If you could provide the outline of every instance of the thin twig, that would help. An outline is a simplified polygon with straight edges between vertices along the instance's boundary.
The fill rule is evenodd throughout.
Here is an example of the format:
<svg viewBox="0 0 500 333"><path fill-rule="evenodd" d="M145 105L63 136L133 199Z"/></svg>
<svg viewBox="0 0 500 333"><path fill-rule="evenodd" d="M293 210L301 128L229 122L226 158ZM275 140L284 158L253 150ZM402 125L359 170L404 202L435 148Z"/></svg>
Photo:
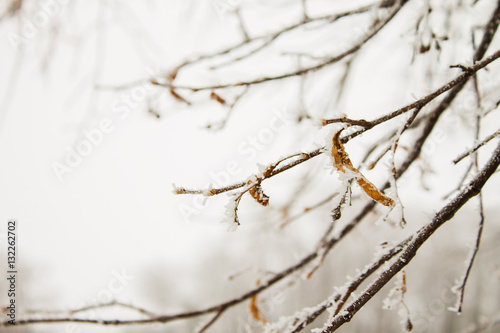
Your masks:
<svg viewBox="0 0 500 333"><path fill-rule="evenodd" d="M417 101L407 105L386 115L382 116L371 121L367 121L363 119L359 120L354 120L345 118L327 119L323 120L323 124L326 125L332 123L341 122L364 127L363 129L350 135L349 137L359 135L358 132L363 132L396 117L414 109L421 109L437 97L446 92L467 82L470 77L472 77L475 73L500 57L500 49L493 54L483 60L468 68L469 69L454 79L450 81L433 92L420 99Z"/></svg>
<svg viewBox="0 0 500 333"><path fill-rule="evenodd" d="M197 331L197 333L203 333L205 332L216 322L226 309L227 308L221 308L210 320Z"/></svg>
<svg viewBox="0 0 500 333"><path fill-rule="evenodd" d="M154 317L158 315L156 314L155 314L143 308L139 307L129 304L113 300L107 303L103 303L101 304L88 306L68 311L72 315L77 313L84 312L91 310L95 310L101 308L117 306L134 310L142 314L144 314L150 317Z"/></svg>
<svg viewBox="0 0 500 333"><path fill-rule="evenodd" d="M482 196L481 191L478 196L479 206L479 224L476 239L469 262L464 275L460 284L455 289L459 296L458 297L456 309L457 313L462 313L463 301L465 292L465 288L473 265L478 252L482 236L483 229L484 225L484 210ZM481 115L482 114L478 114L476 118L476 126L475 137L474 141L477 142L480 133ZM474 152L472 155L472 164L476 173L479 171L478 160L478 153ZM482 106L481 105L481 101L478 89L476 95L478 107Z"/></svg>
<svg viewBox="0 0 500 333"><path fill-rule="evenodd" d="M280 226L280 228L284 228L292 222L298 219L308 213L330 202L335 196L339 195L339 194L335 192L335 193L328 195L327 197L313 205L306 207L305 207L303 211L295 215L290 217L283 222Z"/></svg>
<svg viewBox="0 0 500 333"><path fill-rule="evenodd" d="M453 160L453 163L456 164L466 157L474 153L480 148L493 139L499 136L500 136L500 129L495 132L487 137L479 143L472 148L473 149L468 150Z"/></svg>
<svg viewBox="0 0 500 333"><path fill-rule="evenodd" d="M335 14L331 14L314 18L310 18L306 21L302 20L296 23L286 27L278 31L267 35L256 37L246 40L220 51L211 54L201 55L196 58L187 60L176 66L169 72L177 72L186 67L207 60L223 56L236 51L252 43L262 40L265 40L261 45L244 55L225 63L214 66L211 68L216 68L232 62L241 60L251 55L256 53L266 47L283 34L287 33L311 23L324 21L331 23L343 17L364 13L378 7L387 8L387 6L382 6L380 2L355 9ZM116 86L99 85L95 88L102 89L121 90L128 89L147 82L156 82L157 78L147 78ZM383 1L382 4L386 3L390 3L390 1ZM193 90L192 88L188 88L186 89Z"/></svg>
<svg viewBox="0 0 500 333"><path fill-rule="evenodd" d="M267 77L246 81L240 81L231 83L219 84L195 87L194 86L176 85L170 82L161 83L157 81L157 85L175 89L179 89L195 91L210 90L219 89L242 86L256 85L267 82L284 79L301 75L307 73L317 71L327 66L335 63L360 50L362 46L371 39L387 25L402 7L402 4L399 0L391 9L384 19L376 23L374 27L358 42L345 51L322 62L320 64L295 71L286 73L279 75Z"/></svg>
<svg viewBox="0 0 500 333"><path fill-rule="evenodd" d="M235 9L235 13L238 19L240 30L242 32L244 39L245 42L247 42L251 40L251 38L250 38L242 18L240 7L238 7Z"/></svg>
<svg viewBox="0 0 500 333"><path fill-rule="evenodd" d="M461 283L457 286L456 290L459 294L458 305L456 309L457 313L462 313L463 301L465 292L465 288L474 262L478 252L482 236L483 229L484 225L484 216L482 195L480 191L478 196L479 206L479 213L480 219L476 239L475 243L469 263L466 270Z"/></svg>
<svg viewBox="0 0 500 333"><path fill-rule="evenodd" d="M335 311L335 315L339 313L345 303L352 294L354 292L358 289L360 285L381 267L404 249L406 245L411 239L411 236L392 248L378 258L361 272L355 279L351 281L345 289L345 293L338 293L333 297L326 301L299 323L295 325L291 333L297 333L301 331L315 320L330 307L337 304L337 307Z"/></svg>

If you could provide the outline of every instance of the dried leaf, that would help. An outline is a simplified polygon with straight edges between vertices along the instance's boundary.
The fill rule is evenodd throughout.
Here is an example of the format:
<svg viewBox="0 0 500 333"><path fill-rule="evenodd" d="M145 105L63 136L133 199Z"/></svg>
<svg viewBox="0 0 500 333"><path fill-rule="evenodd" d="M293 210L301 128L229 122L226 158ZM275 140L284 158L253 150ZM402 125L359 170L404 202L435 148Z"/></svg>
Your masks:
<svg viewBox="0 0 500 333"><path fill-rule="evenodd" d="M385 206L391 207L395 205L395 204L394 200L384 194L379 190L370 182L358 171L360 177L356 176L355 178L357 182L367 195L368 195L374 200L384 205Z"/></svg>
<svg viewBox="0 0 500 333"><path fill-rule="evenodd" d="M345 173L344 167L349 166L354 169L348 155L345 151L344 147L340 140L340 135L343 129L342 129L335 133L332 139L333 144L332 148L331 155L334 159L334 166L341 172Z"/></svg>
<svg viewBox="0 0 500 333"><path fill-rule="evenodd" d="M174 193L177 194L184 194L186 193L186 189L182 187L175 187L174 185Z"/></svg>
<svg viewBox="0 0 500 333"><path fill-rule="evenodd" d="M210 98L216 101L222 105L226 105L226 101L224 99L214 92L212 92L210 96Z"/></svg>
<svg viewBox="0 0 500 333"><path fill-rule="evenodd" d="M379 190L358 170L354 168L344 147L340 140L340 135L343 129L342 129L335 133L332 139L333 144L331 154L334 160L334 167L341 172L346 173L345 169L349 170L355 175L354 177L357 182L364 192L374 200L386 206L393 207L395 204L394 200L387 196Z"/></svg>
<svg viewBox="0 0 500 333"><path fill-rule="evenodd" d="M250 304L249 309L252 316L254 320L258 321L264 324L268 322L261 316L260 310L257 304L257 295L254 295L250 300Z"/></svg>
<svg viewBox="0 0 500 333"><path fill-rule="evenodd" d="M250 188L249 191L250 195L259 203L264 206L267 206L269 203L269 198L263 191L260 185L261 184L256 184L256 185ZM250 180L248 184L252 184Z"/></svg>

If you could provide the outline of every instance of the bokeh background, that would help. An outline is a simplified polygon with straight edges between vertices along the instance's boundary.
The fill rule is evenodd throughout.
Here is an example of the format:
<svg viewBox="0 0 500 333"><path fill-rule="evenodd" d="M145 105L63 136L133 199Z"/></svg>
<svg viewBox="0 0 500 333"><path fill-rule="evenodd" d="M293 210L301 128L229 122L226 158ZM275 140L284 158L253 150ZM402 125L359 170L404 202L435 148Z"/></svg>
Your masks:
<svg viewBox="0 0 500 333"><path fill-rule="evenodd" d="M311 118L298 123L300 83L293 79L263 85L246 93L221 129L216 129L227 116L228 109L209 99L209 92L184 94L194 105L185 105L144 79L167 72L185 60L220 50L243 40L234 11L239 6L249 33L255 37L298 21L302 2L287 0L259 1L151 1L23 1L22 15L8 16L9 1L2 1L0 28L0 215L1 267L6 261L5 236L7 219L18 220L18 318L35 314L43 316L115 300L161 314L203 308L234 297L255 286L256 281L284 269L311 251L331 221L328 205L295 220L282 229L284 206L296 199L289 212L293 215L324 198L339 182L326 157L318 157L264 184L272 203L265 209L246 197L239 208L241 227L230 233L222 221L227 197L174 196L172 183L192 189L241 181L258 170L257 164L268 164L297 151L309 151L324 145L332 130L318 127L318 119L346 114L353 118L373 119L432 91L458 73L447 66L471 61L470 29L486 22L496 1L431 1L434 11L427 24L438 34L451 34L438 51L433 49L412 59L419 36L413 31L419 15L427 8L427 1L411 1L390 26L366 45L354 61L340 100L337 96L345 67L334 66L307 78L303 104ZM376 223L381 216L371 216L339 245L310 280L300 275L264 293L260 300L263 315L270 321L321 302L372 259L379 243L403 238L427 222L444 203L443 197L455 189L469 162L453 165L451 161L473 143L473 127L469 113L474 94L468 88L441 122L420 159L399 186L408 224L403 230L386 223ZM499 190L499 178L495 175L484 189L485 226L482 244L465 293L464 312L460 317L446 309L456 302L451 289L464 272L479 220L477 200L471 200L456 217L434 235L407 269L408 289L406 299L416 332L487 332L500 332ZM297 66L297 57L283 58L282 52L310 52L319 55L345 48L367 25L369 14L342 20L330 29L303 30L282 39L271 49L243 62L210 71L210 62L196 64L184 70L175 82L193 86L266 76ZM203 322L197 319L160 325L112 327L64 324L28 326L1 330L12 332L191 332ZM381 309L392 283L368 304L341 332L401 331L399 312ZM247 302L226 312L211 332L260 332L263 328L250 317ZM90 132L100 141L70 171L59 175L54 169L85 141ZM308 1L311 16L351 9L369 2ZM358 163L367 147L385 134L384 126L346 145L353 161ZM479 76L487 101L500 97L497 62ZM117 307L80 313L80 317L133 318L141 316L132 310ZM499 115L492 114L482 128L483 137L497 130ZM383 167L366 175L376 183L389 171ZM490 144L480 151L480 163L485 161L495 144ZM356 214L357 204L344 210L343 220ZM109 133L95 134L104 120ZM368 201L357 189L353 200ZM2 307L7 298L2 278ZM321 327L327 317L321 317L313 327ZM490 50L500 47L498 35ZM27 36L16 44L15 36Z"/></svg>

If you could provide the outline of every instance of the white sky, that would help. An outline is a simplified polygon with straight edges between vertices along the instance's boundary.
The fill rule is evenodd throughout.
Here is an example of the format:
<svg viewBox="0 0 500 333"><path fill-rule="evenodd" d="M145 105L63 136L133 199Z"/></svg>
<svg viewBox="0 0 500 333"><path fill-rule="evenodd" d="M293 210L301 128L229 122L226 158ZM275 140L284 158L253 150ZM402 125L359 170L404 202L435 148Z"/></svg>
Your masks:
<svg viewBox="0 0 500 333"><path fill-rule="evenodd" d="M73 0L52 16L26 44L23 51L14 51L5 35L16 31L17 20L2 22L0 28L0 60L2 65L0 131L0 225L11 218L18 219L18 255L20 277L26 279L27 289L20 288L30 307L73 308L107 288L114 272L124 270L135 278L116 298L145 305L148 299L143 294L148 274L157 269L167 275L165 279L186 278L175 287L188 292L193 279L192 272L198 272L204 261L223 266L214 268L214 280L255 263L265 267L280 261L281 253L270 254L266 259L245 256L270 244L270 248L302 254L311 248L323 229L306 228L295 225L279 234L265 220L252 222L263 210L250 200L242 204L240 219L243 225L236 233L228 233L220 222L226 198L211 198L198 216L186 222L179 210L180 204L193 205L194 197L177 197L172 194L172 183L190 188L201 188L214 181L209 173L222 172L232 159L240 167L231 180L240 181L256 170L255 163L268 163L298 150L310 150L315 142L323 143L324 131L303 136L315 126L307 123L296 130L289 120L286 128L275 135L255 157L243 154L237 149L243 144L250 148L250 140L270 125L274 113L294 106L296 83L286 83L283 91L275 91L272 86L250 93L244 107L232 116L227 129L221 132L205 131L203 127L224 117L225 112L203 94L185 94L199 104L191 108L174 101L160 105L160 120L149 114L144 100L123 119L112 105L131 92L94 91L92 84L116 85L143 79L158 66L164 70L193 55L221 48L238 41L240 36L231 15L218 13L213 3L189 1L108 1L98 9L94 2ZM354 70L352 79L357 88L349 91L339 108L354 118L366 116L368 108L380 113L398 107L444 82L437 79L430 88L412 82L385 80L385 77L413 77L418 70L404 62L412 55L409 45L394 49L391 57L387 57L387 48L394 48L401 33L389 31ZM403 192L402 196L410 199L407 208L415 217L428 216L441 206L434 199L454 187L465 166L444 168L451 180L430 175L428 180L436 191L431 195ZM85 139L84 132L97 129L103 119L110 119L112 128L72 172L59 181L53 170L53 162L65 162L68 147L76 147ZM277 9L258 19L258 10L248 12L249 30L257 34L295 20L294 12L287 16L279 9L289 2L281 1ZM456 143L434 155L433 164L447 163L471 144L469 138L452 130L447 132L446 143ZM224 70L216 77L205 69L194 67L178 80L194 86L225 79ZM326 82L319 91L313 91L309 101L313 114L320 115L324 93L335 89L335 82L318 76ZM258 63L242 67L231 74L235 77L254 77L259 64L264 66L264 73L279 71L280 63L263 64L261 58ZM490 186L493 196L485 196L489 217L498 212L497 178ZM442 56L459 62L470 60L470 53L445 50ZM291 178L276 183L277 189L268 189L271 194L287 193ZM493 122L484 125L484 133L492 133L497 125ZM318 183L333 182L326 171ZM39 9L36 4L26 16L35 15ZM324 1L317 1L317 9L326 10ZM481 6L476 17L482 21L484 10ZM309 162L323 171L321 161ZM333 69L328 73L337 77L342 73ZM354 150L353 161L361 155ZM231 268L221 263L233 263Z"/></svg>

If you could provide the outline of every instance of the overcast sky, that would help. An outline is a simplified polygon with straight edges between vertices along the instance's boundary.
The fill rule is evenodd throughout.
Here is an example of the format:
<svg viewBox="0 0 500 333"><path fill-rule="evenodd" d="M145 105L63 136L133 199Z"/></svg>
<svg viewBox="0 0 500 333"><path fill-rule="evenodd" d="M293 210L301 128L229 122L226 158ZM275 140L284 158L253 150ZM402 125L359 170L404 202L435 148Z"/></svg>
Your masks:
<svg viewBox="0 0 500 333"><path fill-rule="evenodd" d="M263 266L279 261L280 254L270 255L268 259L246 257L248 262L237 261L245 255L272 243L271 249L302 253L311 248L323 229L306 228L294 225L280 232L267 219L251 220L264 211L253 202L244 202L240 210L242 226L234 233L227 232L227 226L222 223L227 196L211 198L206 202L195 196L174 196L172 184L193 188L205 188L210 184L221 185L244 180L257 169L257 163L266 164L297 151L307 151L324 144L331 131L316 126L330 100L324 97L337 83L319 75L321 89L310 92L309 105L314 119L296 127L293 113L297 105L297 83L289 82L277 89L273 86L249 93L240 109L232 115L223 131L206 130L206 124L216 124L225 117L226 111L204 93L187 95L196 104L191 107L174 99L158 102L153 98L159 91L143 79L163 73L186 59L230 45L242 40L236 19L217 1L75 1L44 8L38 2L28 5L22 20L5 19L0 22L0 61L2 69L0 83L0 226L10 218L18 221L18 257L20 277L27 284L20 288L21 296L30 301L26 308L75 308L94 298L104 297L117 280L123 287L111 292L113 298L145 305L148 297L144 291L153 272L167 279L186 278L174 287L187 292L203 264L232 263L233 267L214 267L217 277L257 264ZM348 112L354 118L366 117L366 109L374 109L369 118L401 106L445 82L435 79L428 88L405 77L417 77L418 68L426 68L425 61L410 68L411 46L394 42L403 35L395 28L387 32L353 70L351 81L356 83L355 89L347 90L344 100L330 115ZM200 85L223 81L228 77L247 78L278 72L291 63L256 58L254 63L213 73L206 68L195 66L180 77L178 84ZM467 166L443 167L454 182L430 174L425 180L433 189L432 195L402 191L402 196L417 201L406 206L414 219L429 217L441 206L435 199L450 191ZM300 5L288 7L289 1L277 1L276 6L263 11L261 2L246 12L249 30L256 35L295 21ZM443 126L450 149L443 149L441 138L433 137L440 154L428 147L435 165L447 163L471 144L470 138L452 130L456 121L455 117ZM444 71L448 63L465 62L472 56L468 50L443 50L443 65L434 69ZM327 158L309 164L325 174L316 180L321 191L336 181L323 164ZM285 177L283 183L269 182L276 203L298 180ZM485 206L491 215L497 212L498 194L485 197ZM467 17L467 27L484 19L484 7L478 6L477 12ZM285 39L279 46L284 49L307 50L307 46ZM329 10L326 1L315 1L311 7L311 13ZM498 122L484 124L484 133L495 132ZM133 87L117 91L108 87L137 82ZM343 72L334 68L327 74L338 79ZM339 30L360 29L354 21ZM358 160L362 152L352 151L352 160ZM322 46L326 41L319 36L314 42ZM365 148L373 138L360 139ZM328 219L328 212L314 216ZM348 37L339 34L337 43ZM317 220L310 225L324 226ZM161 117L148 112L149 107ZM271 220L278 212L266 216ZM230 0L224 6L234 6ZM395 50L387 55L388 47Z"/></svg>

